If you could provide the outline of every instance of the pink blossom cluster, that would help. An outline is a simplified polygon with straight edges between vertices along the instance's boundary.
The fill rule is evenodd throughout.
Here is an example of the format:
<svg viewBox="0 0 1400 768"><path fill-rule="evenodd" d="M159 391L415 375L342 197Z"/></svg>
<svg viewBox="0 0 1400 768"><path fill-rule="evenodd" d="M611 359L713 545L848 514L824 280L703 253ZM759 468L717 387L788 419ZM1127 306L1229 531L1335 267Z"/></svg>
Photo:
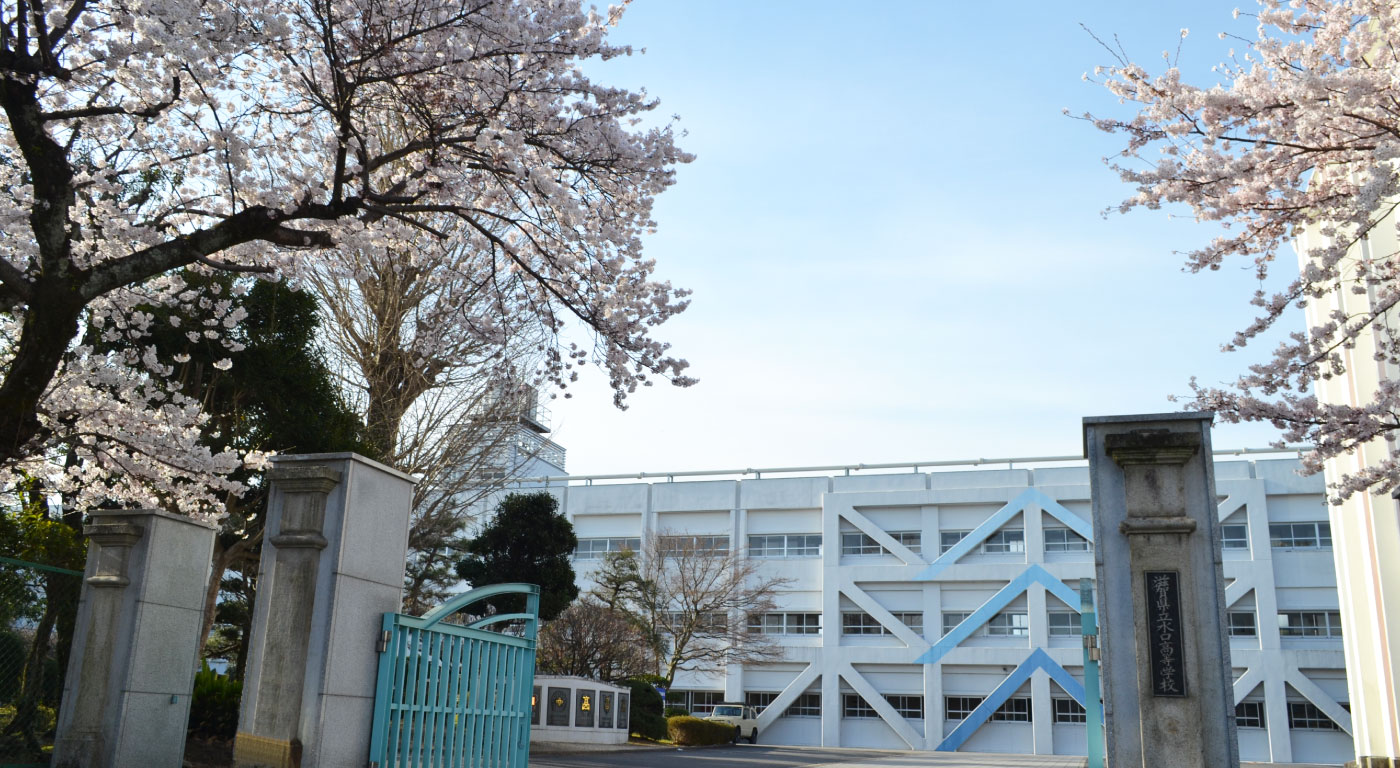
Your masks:
<svg viewBox="0 0 1400 768"><path fill-rule="evenodd" d="M1292 306L1340 307L1339 292L1367 297L1365 302L1352 301L1303 332L1296 332L1226 389L1193 384L1194 407L1215 410L1226 422L1263 421L1282 429L1286 441L1313 444L1304 459L1307 472L1321 471L1325 461L1376 440L1392 440L1400 428L1400 389L1394 379L1400 351L1394 307L1400 298L1400 254L1380 244L1394 241L1400 187L1400 4L1391 0L1259 0L1257 36L1241 54L1214 68L1221 82L1208 88L1189 85L1174 65L1157 75L1124 58L1098 72L1107 88L1136 113L1125 119L1087 117L1102 130L1127 137L1127 147L1110 163L1137 191L1118 210L1186 205L1198 221L1218 223L1225 232L1188 255L1189 270L1218 270L1229 259L1249 259L1262 284L1284 246L1308 231L1297 274L1281 292L1257 291L1252 300L1259 313L1224 349L1241 348L1280 322ZM1318 383L1347 374L1346 353L1362 348L1362 364L1382 367L1382 383L1352 405L1325 404L1315 395ZM1392 458L1332 484L1334 502L1363 491L1388 493L1400 487L1400 464ZM1283 267L1292 274L1295 262L1289 257Z"/></svg>
<svg viewBox="0 0 1400 768"><path fill-rule="evenodd" d="M687 305L687 292L653 277L654 263L642 254L641 236L653 228L653 198L674 182L675 166L692 158L675 145L673 127L643 122L657 102L643 94L593 83L579 68L580 61L630 54L605 39L620 10L583 11L579 0L68 0L0 5L0 187L0 455L0 484L35 475L75 506L104 501L157 505L215 517L224 495L242 490L224 476L259 456L213 455L197 443L200 409L165 383L171 362L146 354L97 354L88 334L139 341L153 321L150 306L178 307L202 319L187 334L220 339L240 320L228 296L200 294L173 277L182 268L259 272L299 279L318 269L353 275L368 254L461 253L468 256L435 261L445 286L468 286L474 299L469 313L446 291L432 310L456 332L503 348L521 327L544 329L539 376L562 386L582 362L606 369L617 401L655 379L692 383L653 329ZM565 325L577 320L590 329L597 344L585 350L560 340ZM417 352L424 361L454 355L452 343L435 343Z"/></svg>

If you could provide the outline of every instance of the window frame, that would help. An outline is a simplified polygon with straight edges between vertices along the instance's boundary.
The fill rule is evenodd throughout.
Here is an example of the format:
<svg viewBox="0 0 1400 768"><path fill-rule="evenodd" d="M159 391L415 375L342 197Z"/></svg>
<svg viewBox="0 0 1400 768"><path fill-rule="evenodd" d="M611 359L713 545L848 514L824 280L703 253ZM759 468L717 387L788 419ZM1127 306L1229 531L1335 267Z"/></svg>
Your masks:
<svg viewBox="0 0 1400 768"><path fill-rule="evenodd" d="M990 618L985 626L986 636L997 637L1028 637L1030 633L1029 615L1023 611L1002 611ZM1017 622L1014 617L1019 617L1023 620L1023 624Z"/></svg>
<svg viewBox="0 0 1400 768"><path fill-rule="evenodd" d="M843 611L841 615L842 621L842 636L872 636L887 635L891 632L875 617L864 611Z"/></svg>
<svg viewBox="0 0 1400 768"><path fill-rule="evenodd" d="M950 722L961 722L971 715L985 700L985 696L948 695L944 695L944 720ZM960 713L955 718L954 713Z"/></svg>
<svg viewBox="0 0 1400 768"><path fill-rule="evenodd" d="M888 704L905 719L915 719L920 720L924 719L924 696L916 694L883 694Z"/></svg>
<svg viewBox="0 0 1400 768"><path fill-rule="evenodd" d="M1092 544L1077 532L1068 527L1051 526L1043 528L1043 548L1046 553L1055 552L1092 552ZM1057 541L1052 541L1052 535L1063 540Z"/></svg>
<svg viewBox="0 0 1400 768"><path fill-rule="evenodd" d="M1278 549L1309 550L1332 549L1332 539L1329 521L1302 521L1304 522L1269 523L1270 547Z"/></svg>
<svg viewBox="0 0 1400 768"><path fill-rule="evenodd" d="M631 551L636 552L640 551L641 541L639 537L590 537L578 539L573 555L573 560L603 560L607 554L613 552ZM582 549L585 542L589 544L589 551L585 554ZM601 549L596 546L600 543L604 545ZM618 547L613 545L618 542L622 542Z"/></svg>
<svg viewBox="0 0 1400 768"><path fill-rule="evenodd" d="M871 536L863 531L843 531L841 535L841 557L863 557L893 554ZM922 531L914 530L886 531L885 533L915 554L922 554Z"/></svg>
<svg viewBox="0 0 1400 768"><path fill-rule="evenodd" d="M756 691L746 691L744 703L746 707L752 708L756 714L761 714L780 694L780 692ZM762 703L757 703L761 700Z"/></svg>
<svg viewBox="0 0 1400 768"><path fill-rule="evenodd" d="M1288 726L1290 730L1325 731L1340 731L1341 727L1312 702L1308 701L1287 701L1288 717Z"/></svg>
<svg viewBox="0 0 1400 768"><path fill-rule="evenodd" d="M858 693L846 692L842 694L842 707L841 718L846 719L876 719L880 717L877 711Z"/></svg>
<svg viewBox="0 0 1400 768"><path fill-rule="evenodd" d="M1232 610L1227 612L1227 632L1229 637L1255 638L1259 637L1257 617L1254 610ZM1248 617L1247 627L1241 619Z"/></svg>
<svg viewBox="0 0 1400 768"><path fill-rule="evenodd" d="M794 701L783 713L782 717L811 718L821 718L821 692L805 692L798 695Z"/></svg>
<svg viewBox="0 0 1400 768"><path fill-rule="evenodd" d="M1222 550L1246 550L1250 549L1249 537L1249 527L1247 523L1230 523L1221 525L1221 544ZM1242 533L1238 536L1231 536L1227 537L1226 533L1227 529L1242 529Z"/></svg>
<svg viewBox="0 0 1400 768"><path fill-rule="evenodd" d="M1024 554L1026 550L1024 528L1002 528L993 533L980 543L980 551L984 554Z"/></svg>
<svg viewBox="0 0 1400 768"><path fill-rule="evenodd" d="M1079 613L1070 610L1049 610L1047 614L1047 637L1063 637L1068 636L1079 637L1082 633L1082 621ZM1056 625L1056 618L1069 617L1068 627L1069 631L1063 631L1065 627Z"/></svg>
<svg viewBox="0 0 1400 768"><path fill-rule="evenodd" d="M1238 703L1235 708L1237 728L1262 729L1267 729L1267 723L1265 702L1261 700L1246 699Z"/></svg>
<svg viewBox="0 0 1400 768"><path fill-rule="evenodd" d="M748 615L745 624L745 633L754 634L796 636L805 637L818 636L822 634L821 618L822 614L818 612L786 611L775 611ZM794 623L791 617L800 616L804 618ZM815 626L806 623L815 616ZM795 627L802 631L789 631ZM769 617L778 617L776 620Z"/></svg>
<svg viewBox="0 0 1400 768"><path fill-rule="evenodd" d="M750 557L768 559L789 559L822 557L822 534L789 533L787 534L749 534L748 539L748 553ZM763 539L763 546L756 549L754 545L756 539ZM774 547L773 539L780 539L781 547ZM816 540L815 547L812 546L812 539Z"/></svg>
<svg viewBox="0 0 1400 768"><path fill-rule="evenodd" d="M1067 697L1052 697L1052 724L1087 724L1087 710L1077 700Z"/></svg>
<svg viewBox="0 0 1400 768"><path fill-rule="evenodd" d="M939 555L945 554L969 535L971 530L940 530L939 537L940 548ZM949 542L948 536L956 535L956 538Z"/></svg>
<svg viewBox="0 0 1400 768"><path fill-rule="evenodd" d="M945 636L952 632L959 625L971 616L973 612L969 611L943 611L941 614L941 624L943 631L941 636ZM962 616L950 626L949 623L949 616Z"/></svg>
<svg viewBox="0 0 1400 768"><path fill-rule="evenodd" d="M1033 722L1033 710L1030 697L1010 697L988 717L991 722L1020 722L1029 723Z"/></svg>
<svg viewBox="0 0 1400 768"><path fill-rule="evenodd" d="M1317 610L1278 611L1278 624L1280 637L1305 638L1339 639L1343 638L1339 610L1321 609ZM1314 623L1310 625L1305 622L1304 617L1311 617L1315 623L1318 616L1323 618L1322 624ZM1290 619L1296 615L1300 620L1295 626Z"/></svg>

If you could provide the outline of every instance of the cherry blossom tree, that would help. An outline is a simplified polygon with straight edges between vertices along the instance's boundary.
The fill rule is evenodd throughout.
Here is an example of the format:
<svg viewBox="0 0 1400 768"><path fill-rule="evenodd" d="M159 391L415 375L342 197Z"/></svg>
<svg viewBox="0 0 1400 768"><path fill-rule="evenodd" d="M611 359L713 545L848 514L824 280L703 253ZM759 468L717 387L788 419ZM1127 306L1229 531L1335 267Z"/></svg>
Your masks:
<svg viewBox="0 0 1400 768"><path fill-rule="evenodd" d="M1279 290L1261 288L1251 299L1259 314L1224 347L1237 350L1298 317L1291 309L1312 301L1332 307L1343 292L1370 296L1365 310L1334 311L1324 321L1288 334L1269 356L1227 387L1204 386L1193 380L1194 407L1214 410L1227 422L1262 421L1283 429L1285 440L1315 445L1303 458L1306 472L1320 472L1325 461L1377 439L1393 440L1400 428L1400 381L1385 378L1354 407L1320 402L1315 393L1317 383L1345 374L1344 353L1357 346L1374 347L1376 364L1393 366L1400 361L1400 335L1394 308L1400 297L1400 255L1394 248L1400 185L1400 5L1390 0L1259 0L1257 38L1215 70L1220 83L1206 86L1189 85L1173 61L1155 75L1117 50L1117 63L1096 71L1103 84L1135 113L1123 118L1084 115L1103 130L1126 137L1126 148L1110 163L1137 191L1118 210L1185 206L1198 221L1219 223L1223 233L1188 255L1187 268L1194 272L1219 269L1233 260L1249 263L1263 286L1281 254L1288 285ZM1400 462L1393 458L1345 478L1333 487L1334 502L1364 490L1391 492L1400 486ZM1297 242L1301 270L1285 246Z"/></svg>
<svg viewBox="0 0 1400 768"><path fill-rule="evenodd" d="M617 12L583 12L577 0L115 0L110 3L0 1L0 187L0 482L28 471L76 504L101 500L159 504L201 514L218 507L221 495L241 490L225 476L249 457L199 446L199 405L163 383L174 366L148 346L123 354L102 353L82 343L84 328L113 338L144 339L154 319L141 305L199 310L204 321L187 333L220 340L240 319L229 300L185 285L178 269L278 273L295 277L350 254L401 251L405 245L444 236L448 219L474 254L472 279L491 294L500 313L470 326L477 339L499 345L523 312L544 328L547 346L539 376L566 385L578 364L595 362L607 371L619 406L636 387L660 379L691 384L653 329L686 306L685 292L656 279L639 239L651 227L651 203L690 157L675 146L672 129L642 123L657 103L643 94L596 84L579 70L580 61L630 53L605 39ZM560 333L575 319L594 332L592 349L564 342Z"/></svg>

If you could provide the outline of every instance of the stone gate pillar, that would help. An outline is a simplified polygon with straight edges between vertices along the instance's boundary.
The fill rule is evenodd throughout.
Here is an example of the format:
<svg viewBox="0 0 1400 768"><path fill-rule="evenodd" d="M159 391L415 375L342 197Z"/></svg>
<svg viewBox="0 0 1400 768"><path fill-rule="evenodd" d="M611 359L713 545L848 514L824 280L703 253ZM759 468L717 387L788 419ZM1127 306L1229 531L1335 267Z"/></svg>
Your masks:
<svg viewBox="0 0 1400 768"><path fill-rule="evenodd" d="M400 610L413 482L407 475L352 453L277 456L269 473L270 494L234 759L238 766L362 766L367 762L382 613Z"/></svg>
<svg viewBox="0 0 1400 768"><path fill-rule="evenodd" d="M187 517L150 509L94 511L84 531L89 547L51 764L59 768L120 768L127 765L178 768L182 764L191 693L202 639L204 592L210 570L215 527Z"/></svg>
<svg viewBox="0 0 1400 768"><path fill-rule="evenodd" d="M1100 590L1100 617L1108 764L1114 768L1235 768L1239 766L1218 525L1210 439L1211 413L1167 414L1084 418L1085 453L1090 463L1097 582Z"/></svg>

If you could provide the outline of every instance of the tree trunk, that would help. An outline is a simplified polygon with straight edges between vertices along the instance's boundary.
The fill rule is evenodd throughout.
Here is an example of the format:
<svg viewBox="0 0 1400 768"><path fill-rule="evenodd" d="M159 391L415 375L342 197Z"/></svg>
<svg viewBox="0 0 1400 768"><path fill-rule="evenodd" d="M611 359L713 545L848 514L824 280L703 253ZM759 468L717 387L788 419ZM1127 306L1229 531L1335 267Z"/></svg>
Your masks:
<svg viewBox="0 0 1400 768"><path fill-rule="evenodd" d="M243 557L255 542L261 538L261 531L253 537L240 539L225 549L216 538L209 581L206 586L204 606L204 615L201 634L201 651L211 632L217 616L218 598L221 589L222 577L234 563Z"/></svg>

